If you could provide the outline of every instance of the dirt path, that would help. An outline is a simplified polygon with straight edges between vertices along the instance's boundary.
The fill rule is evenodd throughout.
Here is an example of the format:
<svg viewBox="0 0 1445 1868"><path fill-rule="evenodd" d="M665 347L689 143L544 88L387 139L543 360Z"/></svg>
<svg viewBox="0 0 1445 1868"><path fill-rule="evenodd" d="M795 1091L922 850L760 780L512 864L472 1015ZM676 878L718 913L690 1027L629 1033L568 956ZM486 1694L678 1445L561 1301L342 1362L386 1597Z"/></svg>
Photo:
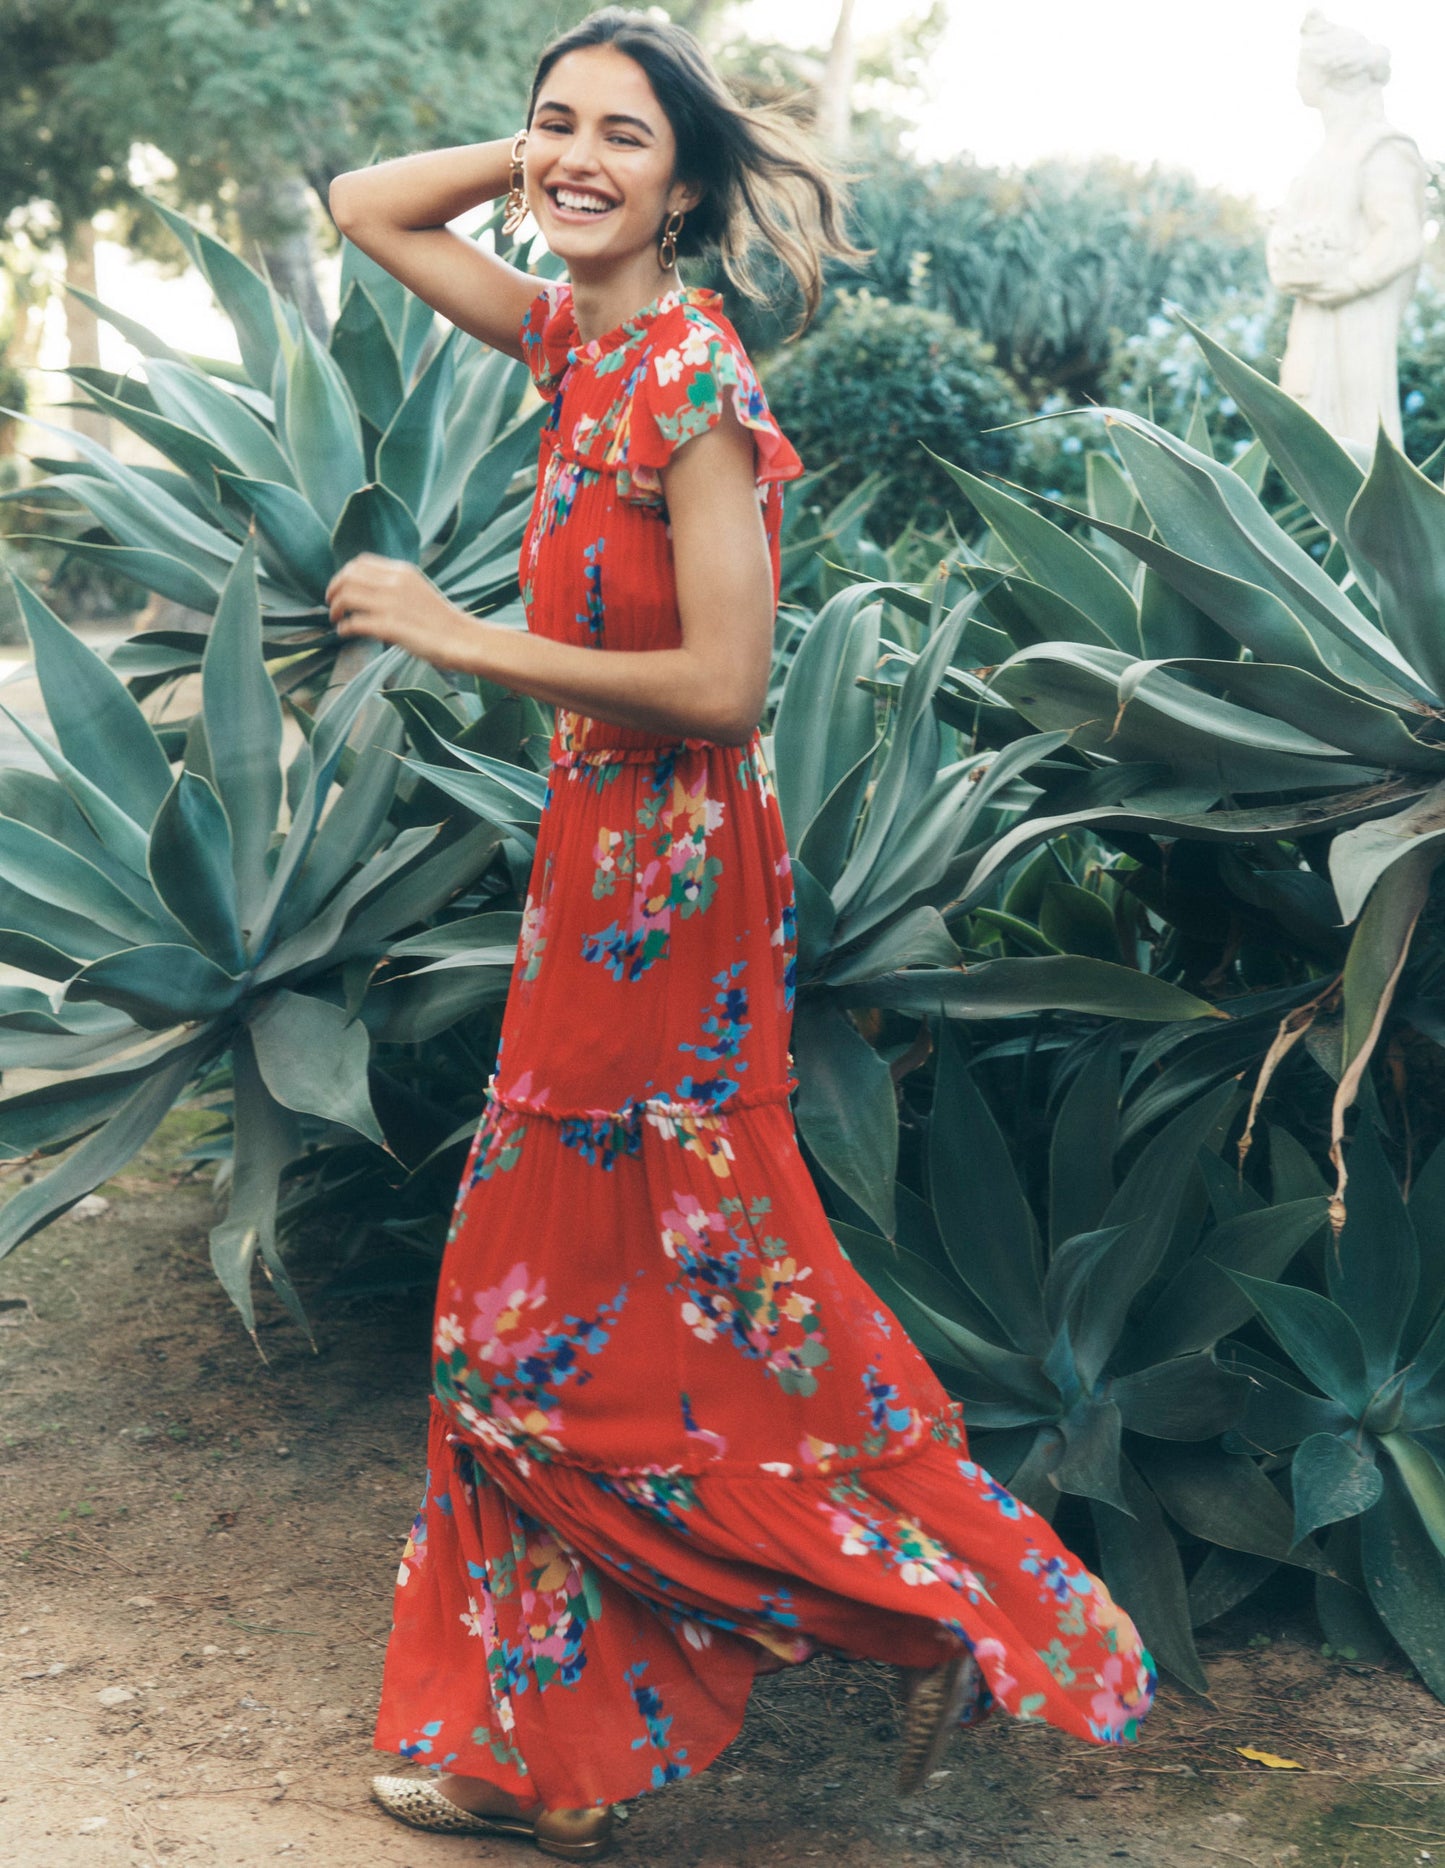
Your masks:
<svg viewBox="0 0 1445 1868"><path fill-rule="evenodd" d="M428 1838L399 1828L368 1805L369 1740L395 1566L420 1487L426 1395L427 1306L393 1299L313 1306L320 1357L265 1303L262 1365L206 1266L207 1188L172 1181L180 1134L174 1121L158 1146L110 1189L107 1215L63 1222L0 1265L0 1300L27 1297L30 1309L0 1308L0 1863L6 1868L246 1868L283 1859L337 1868L538 1861L522 1847ZM1127 1754L1098 1751L1043 1729L993 1722L957 1740L929 1794L903 1806L889 1796L895 1715L886 1670L821 1663L759 1683L743 1737L709 1774L631 1806L617 1858L624 1868L771 1868L817 1860L834 1868L1102 1868L1118 1860L1171 1868L1382 1868L1445 1860L1445 1710L1407 1672L1348 1667L1322 1659L1308 1626L1255 1607L1205 1641L1214 1694L1207 1703L1166 1684L1142 1745ZM1274 1771L1244 1760L1238 1745L1284 1755L1307 1768ZM298 1268L313 1289L329 1268L320 1251Z"/></svg>

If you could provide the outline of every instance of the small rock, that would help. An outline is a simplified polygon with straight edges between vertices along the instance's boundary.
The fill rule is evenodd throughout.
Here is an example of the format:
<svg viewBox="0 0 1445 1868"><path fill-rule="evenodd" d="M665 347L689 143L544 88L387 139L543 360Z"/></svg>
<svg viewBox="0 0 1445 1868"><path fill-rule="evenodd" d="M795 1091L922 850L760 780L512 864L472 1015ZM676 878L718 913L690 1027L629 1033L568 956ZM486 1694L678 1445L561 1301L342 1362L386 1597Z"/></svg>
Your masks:
<svg viewBox="0 0 1445 1868"><path fill-rule="evenodd" d="M101 1218L111 1210L111 1202L98 1194L90 1194L78 1201L70 1210L70 1217L83 1220Z"/></svg>
<svg viewBox="0 0 1445 1868"><path fill-rule="evenodd" d="M93 1816L82 1819L77 1825L77 1833L82 1834L96 1833L107 1826L108 1819L103 1816Z"/></svg>
<svg viewBox="0 0 1445 1868"><path fill-rule="evenodd" d="M254 1653L254 1649L248 1646L242 1646L233 1650L234 1657L239 1658L245 1658L249 1657Z"/></svg>
<svg viewBox="0 0 1445 1868"><path fill-rule="evenodd" d="M98 1703L103 1707L109 1709L117 1708L136 1699L137 1695L134 1689L125 1686L115 1685L101 1689L96 1696Z"/></svg>
<svg viewBox="0 0 1445 1868"><path fill-rule="evenodd" d="M277 1785L284 1787L290 1785L294 1780L294 1775L291 1771L282 1770L275 1773L274 1780Z"/></svg>
<svg viewBox="0 0 1445 1868"><path fill-rule="evenodd" d="M277 1445L274 1450L276 1456L280 1458L286 1458L290 1456L290 1447L283 1445Z"/></svg>
<svg viewBox="0 0 1445 1868"><path fill-rule="evenodd" d="M139 1594L126 1599L125 1606L141 1609L150 1609L156 1607L156 1599L150 1595Z"/></svg>
<svg viewBox="0 0 1445 1868"><path fill-rule="evenodd" d="M214 1657L220 1655L222 1651L220 1647L214 1644L205 1644L200 1651L204 1657Z"/></svg>

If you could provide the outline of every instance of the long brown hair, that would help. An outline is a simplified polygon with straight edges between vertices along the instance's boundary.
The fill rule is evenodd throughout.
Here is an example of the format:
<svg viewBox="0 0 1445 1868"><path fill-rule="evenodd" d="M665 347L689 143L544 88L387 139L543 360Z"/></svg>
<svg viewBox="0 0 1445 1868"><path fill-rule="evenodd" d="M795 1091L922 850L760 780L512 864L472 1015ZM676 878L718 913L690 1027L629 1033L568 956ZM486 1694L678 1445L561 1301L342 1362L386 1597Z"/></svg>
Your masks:
<svg viewBox="0 0 1445 1868"><path fill-rule="evenodd" d="M577 50L606 44L625 54L643 69L676 137L678 176L704 189L678 237L677 252L685 258L715 248L730 279L748 297L765 302L769 293L750 261L759 242L771 250L797 283L804 310L794 335L808 327L822 299L824 261L834 259L854 264L866 256L848 237L845 223L847 196L844 178L826 162L788 104L747 107L732 96L696 38L682 26L630 9L606 6L550 42L539 60L528 108L529 124L545 77L562 57Z"/></svg>

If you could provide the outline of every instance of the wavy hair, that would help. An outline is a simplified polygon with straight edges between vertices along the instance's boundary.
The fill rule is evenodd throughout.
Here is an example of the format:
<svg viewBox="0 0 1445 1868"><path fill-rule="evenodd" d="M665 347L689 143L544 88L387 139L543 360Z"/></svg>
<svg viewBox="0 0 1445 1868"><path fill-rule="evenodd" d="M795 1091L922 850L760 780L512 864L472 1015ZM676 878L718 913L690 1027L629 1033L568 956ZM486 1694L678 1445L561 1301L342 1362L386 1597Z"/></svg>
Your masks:
<svg viewBox="0 0 1445 1868"><path fill-rule="evenodd" d="M530 124L545 77L563 56L578 50L607 45L633 59L643 69L676 137L678 176L704 190L700 202L689 212L676 249L682 257L716 250L729 279L747 297L766 303L769 291L751 263L759 243L771 250L797 283L804 310L793 336L800 334L814 318L821 300L827 259L855 264L867 255L850 240L846 226L847 189L843 176L826 161L798 119L796 103L787 101L750 108L733 96L692 33L677 24L628 8L605 6L553 40L540 55L526 117Z"/></svg>

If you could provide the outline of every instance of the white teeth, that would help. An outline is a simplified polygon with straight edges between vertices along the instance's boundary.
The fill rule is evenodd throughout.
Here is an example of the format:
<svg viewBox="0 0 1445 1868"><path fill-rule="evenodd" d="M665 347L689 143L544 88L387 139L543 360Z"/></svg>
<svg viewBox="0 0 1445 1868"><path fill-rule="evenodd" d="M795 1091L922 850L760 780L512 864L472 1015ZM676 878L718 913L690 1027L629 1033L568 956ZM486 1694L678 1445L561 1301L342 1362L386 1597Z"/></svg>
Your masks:
<svg viewBox="0 0 1445 1868"><path fill-rule="evenodd" d="M614 203L606 198L573 190L560 188L555 191L555 198L560 206L570 211L582 211L600 213L610 210Z"/></svg>

